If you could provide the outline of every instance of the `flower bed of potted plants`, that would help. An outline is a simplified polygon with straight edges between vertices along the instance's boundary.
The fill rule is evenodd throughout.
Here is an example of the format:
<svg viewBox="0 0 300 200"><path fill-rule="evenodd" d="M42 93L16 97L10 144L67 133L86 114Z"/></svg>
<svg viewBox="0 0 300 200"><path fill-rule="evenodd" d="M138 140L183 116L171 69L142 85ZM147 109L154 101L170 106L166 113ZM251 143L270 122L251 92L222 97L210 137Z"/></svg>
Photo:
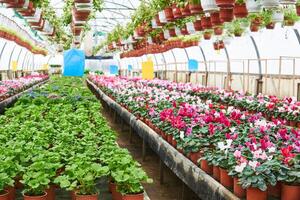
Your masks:
<svg viewBox="0 0 300 200"><path fill-rule="evenodd" d="M281 195L287 194L286 190L297 188L295 196L299 190L300 173L296 173L299 169L300 156L299 155L300 145L299 141L300 133L298 129L287 127L279 120L268 121L259 113L252 113L237 109L231 106L227 107L218 102L223 96L211 96L205 99L195 96L193 92L202 90L217 91L216 88L205 88L189 83L185 84L159 80L148 81L139 79L119 78L90 75L89 79L97 85L103 92L112 97L137 117L142 117L144 122L154 127L175 138L178 151L192 159L191 153L202 152L195 163L206 160L201 166L211 174L211 169L207 170L207 166L220 167L220 181L225 187L233 188L237 196L246 196L247 200L257 199L266 200L268 194L267 190L281 182L285 183L281 190ZM288 197L293 197L292 193ZM287 185L293 187L285 187Z"/></svg>

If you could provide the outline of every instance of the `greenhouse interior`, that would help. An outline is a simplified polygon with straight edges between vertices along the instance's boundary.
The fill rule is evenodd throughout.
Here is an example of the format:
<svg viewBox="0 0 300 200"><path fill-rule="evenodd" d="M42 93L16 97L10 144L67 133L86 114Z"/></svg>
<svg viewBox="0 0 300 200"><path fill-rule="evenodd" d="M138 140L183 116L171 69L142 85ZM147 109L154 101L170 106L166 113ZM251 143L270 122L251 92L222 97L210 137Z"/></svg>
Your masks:
<svg viewBox="0 0 300 200"><path fill-rule="evenodd" d="M0 0L0 200L252 200L300 200L300 0Z"/></svg>

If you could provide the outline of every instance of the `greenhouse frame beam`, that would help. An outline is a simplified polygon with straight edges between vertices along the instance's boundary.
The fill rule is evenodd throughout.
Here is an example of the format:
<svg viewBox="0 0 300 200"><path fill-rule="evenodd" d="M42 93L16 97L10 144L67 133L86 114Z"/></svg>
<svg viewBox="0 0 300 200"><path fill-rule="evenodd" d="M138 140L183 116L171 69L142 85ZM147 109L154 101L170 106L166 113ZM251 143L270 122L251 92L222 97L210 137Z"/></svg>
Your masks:
<svg viewBox="0 0 300 200"><path fill-rule="evenodd" d="M203 57L205 68L205 86L207 86L208 82L208 71L207 60L203 49L200 45L199 48Z"/></svg>
<svg viewBox="0 0 300 200"><path fill-rule="evenodd" d="M23 62L22 65L22 71L23 71L26 58L27 58L27 55L29 51L28 50L24 56Z"/></svg>
<svg viewBox="0 0 300 200"><path fill-rule="evenodd" d="M252 37L254 36L250 36L250 38L254 47L257 57L258 61L259 71L259 80L262 80L262 66L260 54L256 43L254 38Z"/></svg>
<svg viewBox="0 0 300 200"><path fill-rule="evenodd" d="M18 64L19 60L21 54L23 50L23 48L21 48L17 58L17 62Z"/></svg>
<svg viewBox="0 0 300 200"><path fill-rule="evenodd" d="M300 35L298 30L297 29L293 29L298 41L298 42L300 46Z"/></svg>
<svg viewBox="0 0 300 200"><path fill-rule="evenodd" d="M187 61L188 60L190 59L188 54L186 48L184 48L185 53L187 57Z"/></svg>
<svg viewBox="0 0 300 200"><path fill-rule="evenodd" d="M15 44L11 52L9 59L8 66L8 70L12 69L11 68L11 62L12 56L14 52L14 50L17 45Z"/></svg>
<svg viewBox="0 0 300 200"><path fill-rule="evenodd" d="M1 59L2 55L7 44L7 42L6 40L1 50L0 57L0 61Z"/></svg>
<svg viewBox="0 0 300 200"><path fill-rule="evenodd" d="M231 64L229 54L227 49L225 45L224 48L224 49L227 60L227 72L226 85L226 89L231 89Z"/></svg>
<svg viewBox="0 0 300 200"><path fill-rule="evenodd" d="M119 6L124 7L122 8L127 8L129 10L136 10L136 9L132 7L133 8L124 5L122 4L117 3L112 1L104 1L104 3L108 3ZM105 9L104 7L103 9Z"/></svg>

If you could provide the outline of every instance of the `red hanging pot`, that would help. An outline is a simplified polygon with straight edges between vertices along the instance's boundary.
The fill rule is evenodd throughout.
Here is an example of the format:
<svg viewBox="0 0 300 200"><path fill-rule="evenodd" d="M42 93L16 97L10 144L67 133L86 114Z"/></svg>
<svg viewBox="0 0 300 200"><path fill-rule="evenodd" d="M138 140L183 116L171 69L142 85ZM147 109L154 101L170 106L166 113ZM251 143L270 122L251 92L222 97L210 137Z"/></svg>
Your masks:
<svg viewBox="0 0 300 200"><path fill-rule="evenodd" d="M214 27L214 34L217 35L222 35L223 33L223 27L219 26L215 26L217 27Z"/></svg>
<svg viewBox="0 0 300 200"><path fill-rule="evenodd" d="M238 182L238 178L234 177L234 193L237 197L242 198L244 198L246 195L246 190L242 188L240 184Z"/></svg>
<svg viewBox="0 0 300 200"><path fill-rule="evenodd" d="M207 29L211 29L212 27L212 25L210 17L203 16L201 19L201 25L204 30Z"/></svg>
<svg viewBox="0 0 300 200"><path fill-rule="evenodd" d="M253 32L258 32L259 28L259 25L255 24L256 23L251 23L250 27L250 31Z"/></svg>
<svg viewBox="0 0 300 200"><path fill-rule="evenodd" d="M233 10L232 6L231 8L227 7L229 8L221 8L220 11L220 18L221 22L230 22L232 21L234 16L233 14Z"/></svg>
<svg viewBox="0 0 300 200"><path fill-rule="evenodd" d="M204 35L203 36L205 40L210 40L211 38L211 33L209 32L204 32Z"/></svg>
<svg viewBox="0 0 300 200"><path fill-rule="evenodd" d="M172 6L172 10L174 18L177 19L182 18L182 14L180 8L176 6L178 5L174 4Z"/></svg>
<svg viewBox="0 0 300 200"><path fill-rule="evenodd" d="M169 33L171 37L176 37L176 33L174 28L170 28L172 29L169 29Z"/></svg>
<svg viewBox="0 0 300 200"><path fill-rule="evenodd" d="M201 24L201 20L195 20L197 21L193 22L195 30L198 31L202 31L203 29Z"/></svg>
<svg viewBox="0 0 300 200"><path fill-rule="evenodd" d="M235 2L235 0L216 0L216 3L218 7L223 8L233 7Z"/></svg>
<svg viewBox="0 0 300 200"><path fill-rule="evenodd" d="M244 3L240 4L235 4L233 11L234 12L234 16L238 18L243 18L247 17L248 13L246 6L246 4Z"/></svg>
<svg viewBox="0 0 300 200"><path fill-rule="evenodd" d="M275 27L275 23L272 22L266 25L266 29L274 29Z"/></svg>
<svg viewBox="0 0 300 200"><path fill-rule="evenodd" d="M220 19L220 13L218 12L213 12L215 13L211 13L210 16L212 26L217 26L222 24L221 20Z"/></svg>
<svg viewBox="0 0 300 200"><path fill-rule="evenodd" d="M191 16L191 12L189 8L189 4L188 4L184 7L179 9L181 9L182 16L186 16L184 17L188 16Z"/></svg>
<svg viewBox="0 0 300 200"><path fill-rule="evenodd" d="M173 21L174 21L174 16L173 15L172 8L170 7L168 7L164 9L165 17L166 15L166 20L170 22Z"/></svg>
<svg viewBox="0 0 300 200"><path fill-rule="evenodd" d="M189 35L189 33L188 33L186 25L184 25L181 29L181 34L184 35Z"/></svg>
<svg viewBox="0 0 300 200"><path fill-rule="evenodd" d="M296 6L296 11L298 16L300 16L300 6Z"/></svg>
<svg viewBox="0 0 300 200"><path fill-rule="evenodd" d="M203 9L202 10L201 4L195 4L191 3L190 2L189 7L191 14L198 14L202 13Z"/></svg>
<svg viewBox="0 0 300 200"><path fill-rule="evenodd" d="M251 187L249 189L248 187L246 192L247 200L267 200L267 192L265 191L261 191L260 189Z"/></svg>
<svg viewBox="0 0 300 200"><path fill-rule="evenodd" d="M155 17L155 19L157 26L163 26L163 25L160 21L158 13Z"/></svg>

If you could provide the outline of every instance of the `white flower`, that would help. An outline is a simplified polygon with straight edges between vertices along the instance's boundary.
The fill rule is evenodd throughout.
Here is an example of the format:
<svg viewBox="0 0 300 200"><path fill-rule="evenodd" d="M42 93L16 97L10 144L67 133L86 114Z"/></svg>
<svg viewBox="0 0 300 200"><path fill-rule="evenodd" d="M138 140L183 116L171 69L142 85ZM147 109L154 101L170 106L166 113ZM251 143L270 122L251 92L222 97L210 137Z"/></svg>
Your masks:
<svg viewBox="0 0 300 200"><path fill-rule="evenodd" d="M234 109L234 107L233 106L229 106L227 110L230 114Z"/></svg>
<svg viewBox="0 0 300 200"><path fill-rule="evenodd" d="M255 170L257 166L258 162L256 161L249 161L249 166L251 166L253 170Z"/></svg>
<svg viewBox="0 0 300 200"><path fill-rule="evenodd" d="M273 153L277 150L276 149L275 147L272 147L268 148L268 150L269 153Z"/></svg>
<svg viewBox="0 0 300 200"><path fill-rule="evenodd" d="M231 127L233 128L229 128L232 134L233 133L234 133L236 129L235 127Z"/></svg>
<svg viewBox="0 0 300 200"><path fill-rule="evenodd" d="M241 173L244 169L246 167L246 163L244 163L246 162L242 163L239 165L235 166L235 171L239 173Z"/></svg>
<svg viewBox="0 0 300 200"><path fill-rule="evenodd" d="M184 135L184 131L180 131L180 138L183 139L184 139L185 133Z"/></svg>

